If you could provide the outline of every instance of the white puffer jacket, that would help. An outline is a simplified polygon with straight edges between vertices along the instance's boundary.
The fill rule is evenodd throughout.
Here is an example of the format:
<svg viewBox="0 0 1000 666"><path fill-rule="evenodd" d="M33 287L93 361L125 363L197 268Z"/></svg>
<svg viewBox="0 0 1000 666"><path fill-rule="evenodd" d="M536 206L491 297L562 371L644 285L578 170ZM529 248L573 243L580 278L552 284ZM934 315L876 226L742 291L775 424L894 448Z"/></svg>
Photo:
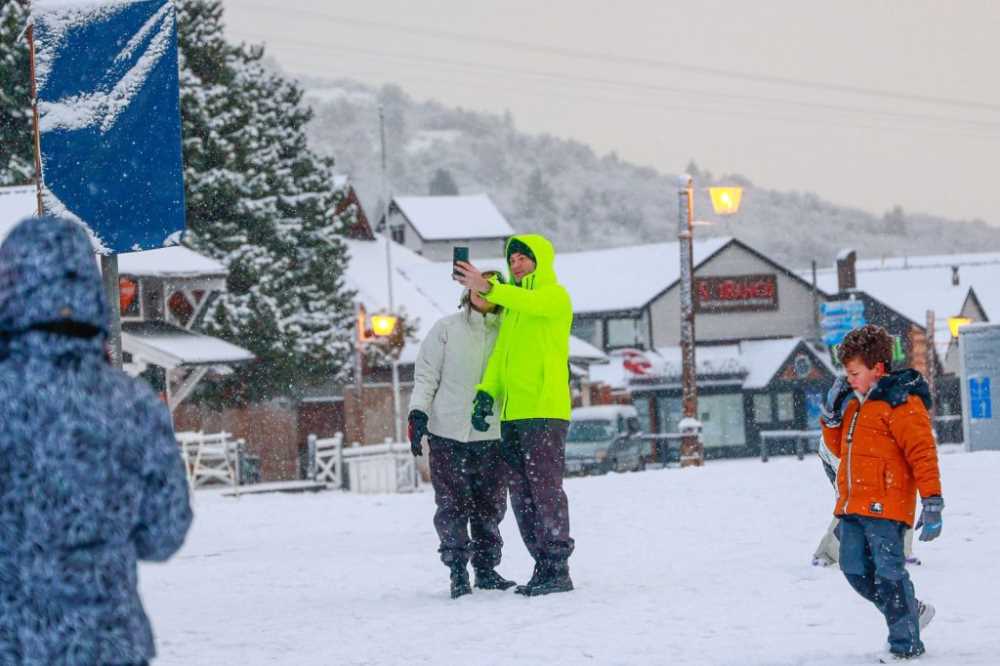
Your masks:
<svg viewBox="0 0 1000 666"><path fill-rule="evenodd" d="M476 431L471 424L472 407L477 385L480 381L496 341L500 320L498 315L490 314L484 315L473 310L467 314L464 310L438 320L421 345L415 364L414 387L409 406L410 410L420 410L429 416L428 430L432 435L462 442L500 439L499 420L497 413L488 418L490 429L485 432Z"/></svg>

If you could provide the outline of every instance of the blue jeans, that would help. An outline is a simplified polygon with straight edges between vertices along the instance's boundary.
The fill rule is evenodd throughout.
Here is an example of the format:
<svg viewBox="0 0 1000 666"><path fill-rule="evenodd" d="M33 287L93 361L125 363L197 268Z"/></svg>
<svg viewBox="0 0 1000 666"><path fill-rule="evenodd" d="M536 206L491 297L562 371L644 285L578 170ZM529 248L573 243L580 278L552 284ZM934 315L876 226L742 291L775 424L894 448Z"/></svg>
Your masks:
<svg viewBox="0 0 1000 666"><path fill-rule="evenodd" d="M842 516L839 527L840 547L840 566L847 580L860 595L873 603L884 616L888 625L890 652L903 655L921 654L925 649L920 639L917 615L917 604L912 583L905 568L903 538L906 527L902 522L851 515Z"/></svg>

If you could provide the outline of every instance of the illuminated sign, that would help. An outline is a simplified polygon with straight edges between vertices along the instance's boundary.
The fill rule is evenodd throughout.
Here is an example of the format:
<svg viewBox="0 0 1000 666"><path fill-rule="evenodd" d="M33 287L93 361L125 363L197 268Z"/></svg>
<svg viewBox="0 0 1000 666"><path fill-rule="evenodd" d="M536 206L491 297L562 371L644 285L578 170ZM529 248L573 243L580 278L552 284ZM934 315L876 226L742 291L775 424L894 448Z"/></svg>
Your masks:
<svg viewBox="0 0 1000 666"><path fill-rule="evenodd" d="M717 313L721 312L774 310L778 309L777 279L775 274L752 275L725 277L696 277L694 288L694 308L696 313Z"/></svg>

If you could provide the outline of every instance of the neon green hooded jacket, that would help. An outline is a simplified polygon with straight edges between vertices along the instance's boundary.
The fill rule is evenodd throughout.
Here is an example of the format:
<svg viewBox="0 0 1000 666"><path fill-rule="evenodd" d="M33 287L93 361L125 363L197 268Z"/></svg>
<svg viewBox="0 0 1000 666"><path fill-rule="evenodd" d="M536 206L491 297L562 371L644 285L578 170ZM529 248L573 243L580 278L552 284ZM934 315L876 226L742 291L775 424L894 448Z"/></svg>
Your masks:
<svg viewBox="0 0 1000 666"><path fill-rule="evenodd" d="M497 341L478 389L486 392L496 401L501 422L537 418L570 420L571 407L569 380L569 340L572 321L572 306L569 294L557 281L554 269L554 250L551 243L541 235L518 235L507 241L519 240L528 246L535 256L536 270L522 278L520 286L493 281L491 290L482 296L488 301L504 307L504 312Z"/></svg>

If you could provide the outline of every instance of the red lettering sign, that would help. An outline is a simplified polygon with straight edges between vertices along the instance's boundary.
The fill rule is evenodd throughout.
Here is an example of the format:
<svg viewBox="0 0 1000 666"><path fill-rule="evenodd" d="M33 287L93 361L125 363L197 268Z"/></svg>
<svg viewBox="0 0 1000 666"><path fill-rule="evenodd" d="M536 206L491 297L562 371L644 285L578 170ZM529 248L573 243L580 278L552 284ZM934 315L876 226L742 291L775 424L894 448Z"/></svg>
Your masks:
<svg viewBox="0 0 1000 666"><path fill-rule="evenodd" d="M778 308L776 275L772 274L717 277L699 277L695 279L695 312L713 312L774 310Z"/></svg>

